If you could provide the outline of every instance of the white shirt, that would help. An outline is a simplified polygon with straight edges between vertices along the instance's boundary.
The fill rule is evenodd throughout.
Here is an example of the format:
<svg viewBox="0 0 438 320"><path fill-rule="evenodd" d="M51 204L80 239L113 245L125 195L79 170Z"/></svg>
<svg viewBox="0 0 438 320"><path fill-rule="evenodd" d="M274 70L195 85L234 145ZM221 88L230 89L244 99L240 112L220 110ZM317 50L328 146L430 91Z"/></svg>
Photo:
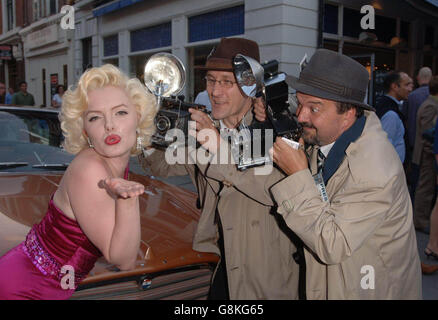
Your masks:
<svg viewBox="0 0 438 320"><path fill-rule="evenodd" d="M326 159L331 149L335 143L336 141L332 143L324 146L321 146L320 149L323 154L325 157Z"/></svg>
<svg viewBox="0 0 438 320"><path fill-rule="evenodd" d="M56 94L54 95L52 100L54 100L58 105L62 105L62 97L58 94Z"/></svg>

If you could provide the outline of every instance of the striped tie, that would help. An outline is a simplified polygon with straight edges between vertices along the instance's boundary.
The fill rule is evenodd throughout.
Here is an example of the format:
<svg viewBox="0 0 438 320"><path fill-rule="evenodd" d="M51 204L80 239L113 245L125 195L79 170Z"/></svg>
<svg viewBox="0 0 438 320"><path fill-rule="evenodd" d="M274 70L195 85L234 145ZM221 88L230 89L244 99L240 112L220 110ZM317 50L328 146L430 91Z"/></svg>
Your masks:
<svg viewBox="0 0 438 320"><path fill-rule="evenodd" d="M322 171L325 159L325 157L321 150L319 148L318 152L317 163L317 172L320 173Z"/></svg>

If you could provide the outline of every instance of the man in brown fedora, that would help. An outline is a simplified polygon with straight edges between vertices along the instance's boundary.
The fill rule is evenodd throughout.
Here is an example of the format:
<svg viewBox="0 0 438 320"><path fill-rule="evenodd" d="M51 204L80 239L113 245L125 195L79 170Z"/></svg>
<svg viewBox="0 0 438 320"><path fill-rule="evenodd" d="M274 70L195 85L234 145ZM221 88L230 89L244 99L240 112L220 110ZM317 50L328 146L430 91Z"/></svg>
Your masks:
<svg viewBox="0 0 438 320"><path fill-rule="evenodd" d="M229 297L233 299L297 299L299 270L293 258L296 248L287 234L281 230L275 215L271 214L272 206L254 199L239 190L223 178L219 180L207 173L208 165L197 162L200 172L217 194L217 201L215 205L214 220L212 218L212 212L203 212L198 226L194 248L197 249L196 239L217 239L217 245L220 249L221 260L212 285L212 292L221 292L220 288L223 281L228 285ZM190 110L198 132L208 128L213 134L209 139L218 143L222 138L238 134L237 129L242 122L247 125L251 124L253 117L252 110L254 105L261 102L249 97L238 86L233 72L232 61L237 54L241 54L260 62L259 48L256 42L241 38L223 38L220 43L209 56L203 69L206 70L206 85L212 108L212 117L220 122L220 130L216 130L210 118L204 113L194 110ZM211 233L211 222L216 226L215 234ZM199 228L205 225L210 228Z"/></svg>
<svg viewBox="0 0 438 320"><path fill-rule="evenodd" d="M297 299L299 270L293 256L297 249L289 238L280 228L275 216L270 213L272 207L249 197L226 182L217 180L206 175L204 163L168 165L163 159L163 152L156 151L142 160L145 167L149 167L154 175L172 175L189 173L198 191L202 213L194 235L193 248L198 251L220 254L220 261L213 275L209 299ZM253 121L252 108L255 101L242 92L236 82L232 66L233 58L239 53L259 61L259 48L256 42L241 38L223 38L208 58L203 68L206 72L205 81L212 109L211 117L220 123L219 131L214 125L210 116L201 111L191 110L192 118L197 123L196 130L210 129L216 139L220 139L220 135L233 135L241 122L249 124Z"/></svg>
<svg viewBox="0 0 438 320"><path fill-rule="evenodd" d="M273 160L282 172L274 171L262 181L245 172L241 173L232 170L230 166L221 171L214 165L216 176L226 178L235 187L258 201L269 204L269 198L278 205L277 211L283 218L288 227L303 241L306 266L306 293L308 299L421 299L421 269L412 217L412 208L401 162L386 136L372 107L364 103L369 74L365 68L351 58L333 51L318 49L298 78L288 77L288 84L296 89L298 102L297 117L304 130L300 143L305 145L305 150L292 148L281 138L277 138L272 151Z"/></svg>

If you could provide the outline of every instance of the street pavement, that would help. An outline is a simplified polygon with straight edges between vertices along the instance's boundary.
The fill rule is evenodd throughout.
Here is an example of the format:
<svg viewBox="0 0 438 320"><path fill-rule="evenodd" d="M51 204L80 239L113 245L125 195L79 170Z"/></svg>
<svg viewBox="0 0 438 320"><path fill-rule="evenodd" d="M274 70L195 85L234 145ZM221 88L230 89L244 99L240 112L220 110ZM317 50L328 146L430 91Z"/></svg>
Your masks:
<svg viewBox="0 0 438 320"><path fill-rule="evenodd" d="M422 275L423 300L438 300L438 271L434 273L429 275ZM431 265L438 265L438 261L427 257L424 253L424 249L427 244L429 235L421 232L416 231L416 234L420 260L424 263ZM189 176L181 176L179 177L175 177L163 178L153 177L159 180L164 181L170 184L179 186L186 189L195 192L197 191L191 182Z"/></svg>
<svg viewBox="0 0 438 320"><path fill-rule="evenodd" d="M438 271L433 274L429 275L422 275L423 295L423 300L438 300ZM419 249L420 260L424 263L432 265L438 265L438 261L428 257L424 254L424 250L428 242L429 235L421 232L416 231L418 249Z"/></svg>

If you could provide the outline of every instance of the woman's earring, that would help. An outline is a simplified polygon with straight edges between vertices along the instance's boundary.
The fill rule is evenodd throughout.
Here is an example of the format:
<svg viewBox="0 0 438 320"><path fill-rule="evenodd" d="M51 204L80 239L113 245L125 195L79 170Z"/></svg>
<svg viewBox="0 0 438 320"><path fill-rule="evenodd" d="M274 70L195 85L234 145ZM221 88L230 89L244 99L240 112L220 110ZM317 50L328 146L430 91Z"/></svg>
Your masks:
<svg viewBox="0 0 438 320"><path fill-rule="evenodd" d="M137 145L136 147L138 151L141 151L143 147L143 138L139 136L139 131L137 128Z"/></svg>
<svg viewBox="0 0 438 320"><path fill-rule="evenodd" d="M94 146L91 142L91 141L89 137L87 137L88 144L90 148L94 148Z"/></svg>

